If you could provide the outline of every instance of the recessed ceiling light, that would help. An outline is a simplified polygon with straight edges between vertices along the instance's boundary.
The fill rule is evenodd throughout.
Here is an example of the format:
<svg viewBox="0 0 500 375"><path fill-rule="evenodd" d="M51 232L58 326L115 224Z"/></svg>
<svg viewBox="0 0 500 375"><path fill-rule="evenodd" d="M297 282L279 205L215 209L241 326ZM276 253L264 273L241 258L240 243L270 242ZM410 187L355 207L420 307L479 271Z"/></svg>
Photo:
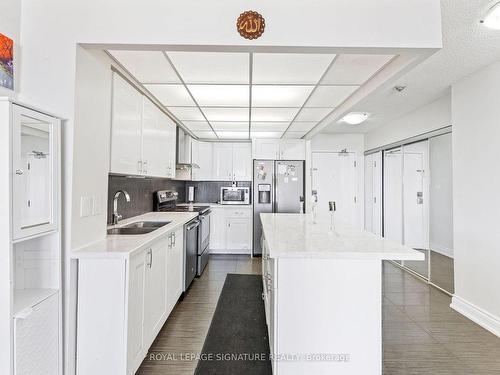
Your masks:
<svg viewBox="0 0 500 375"><path fill-rule="evenodd" d="M500 30L500 2L498 2L489 9L485 17L485 18L480 21L483 25L489 28L497 30Z"/></svg>
<svg viewBox="0 0 500 375"><path fill-rule="evenodd" d="M343 121L351 125L356 125L360 124L365 121L370 116L366 113L358 112L351 112L342 118L342 122Z"/></svg>

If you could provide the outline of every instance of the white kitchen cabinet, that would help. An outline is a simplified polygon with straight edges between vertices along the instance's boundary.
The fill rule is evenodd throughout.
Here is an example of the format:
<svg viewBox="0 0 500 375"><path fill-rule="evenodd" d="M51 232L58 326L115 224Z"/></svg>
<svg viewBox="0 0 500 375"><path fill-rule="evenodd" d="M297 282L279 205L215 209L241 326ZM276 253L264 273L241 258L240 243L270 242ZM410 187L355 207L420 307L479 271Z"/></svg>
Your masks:
<svg viewBox="0 0 500 375"><path fill-rule="evenodd" d="M113 374L134 375L182 292L183 270L183 225L161 236L158 240L133 253L131 256L105 258L83 257L78 259L77 374Z"/></svg>
<svg viewBox="0 0 500 375"><path fill-rule="evenodd" d="M111 149L111 162L110 169L112 173L127 174L142 174L142 114L143 102L142 95L126 81L122 77L115 73L113 77L112 116Z"/></svg>
<svg viewBox="0 0 500 375"><path fill-rule="evenodd" d="M210 249L211 253L224 253L247 254L251 252L252 238L252 210L251 206L233 207L225 206L219 207L212 207L210 241Z"/></svg>
<svg viewBox="0 0 500 375"><path fill-rule="evenodd" d="M233 172L233 179L236 181L252 181L252 168L251 147L251 143L233 143L233 149L232 158L233 164L232 168Z"/></svg>
<svg viewBox="0 0 500 375"><path fill-rule="evenodd" d="M192 162L198 165L200 168L192 168L192 180L197 181L205 181L213 179L213 142L208 142L193 140L192 145Z"/></svg>
<svg viewBox="0 0 500 375"><path fill-rule="evenodd" d="M169 241L166 260L166 272L167 278L166 282L167 288L167 316L171 312L178 300L182 292L183 286L183 255L184 251L183 244L183 229L182 227L169 234Z"/></svg>
<svg viewBox="0 0 500 375"><path fill-rule="evenodd" d="M117 74L115 72L113 79L112 119L110 173L130 175L144 175L156 177L166 177L171 178L175 177L176 137L176 124L153 103Z"/></svg>
<svg viewBox="0 0 500 375"><path fill-rule="evenodd" d="M166 303L167 287L166 270L167 240L162 240L150 247L146 252L146 261L144 291L144 337L154 337L161 328L163 315L166 313Z"/></svg>
<svg viewBox="0 0 500 375"><path fill-rule="evenodd" d="M305 160L305 156L306 152L305 147L305 140L299 139L252 139L252 159L277 160Z"/></svg>
<svg viewBox="0 0 500 375"><path fill-rule="evenodd" d="M233 147L232 143L219 142L213 144L213 176L214 180L228 181L233 179Z"/></svg>

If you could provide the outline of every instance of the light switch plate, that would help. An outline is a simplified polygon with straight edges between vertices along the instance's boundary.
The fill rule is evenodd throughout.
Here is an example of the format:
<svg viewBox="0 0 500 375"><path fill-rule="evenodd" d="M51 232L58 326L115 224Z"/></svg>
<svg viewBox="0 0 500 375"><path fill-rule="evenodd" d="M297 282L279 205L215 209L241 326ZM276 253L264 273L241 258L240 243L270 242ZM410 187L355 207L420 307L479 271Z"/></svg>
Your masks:
<svg viewBox="0 0 500 375"><path fill-rule="evenodd" d="M89 196L81 196L80 213L80 217L87 217L92 215L92 206L93 206L92 202L92 198Z"/></svg>

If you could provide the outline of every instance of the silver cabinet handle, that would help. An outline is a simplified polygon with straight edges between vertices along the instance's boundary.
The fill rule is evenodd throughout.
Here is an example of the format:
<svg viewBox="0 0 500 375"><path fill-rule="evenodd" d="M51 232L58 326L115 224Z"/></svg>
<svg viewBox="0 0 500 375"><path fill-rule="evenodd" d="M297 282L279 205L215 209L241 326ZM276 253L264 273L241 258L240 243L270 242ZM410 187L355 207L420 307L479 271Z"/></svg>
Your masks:
<svg viewBox="0 0 500 375"><path fill-rule="evenodd" d="M143 162L143 173L147 174L148 172L148 161L146 160L144 161Z"/></svg>
<svg viewBox="0 0 500 375"><path fill-rule="evenodd" d="M142 161L139 160L137 163L138 165L138 173L142 174L143 173L142 166Z"/></svg>
<svg viewBox="0 0 500 375"><path fill-rule="evenodd" d="M173 242L173 246L177 245L176 244L176 233L172 233Z"/></svg>
<svg viewBox="0 0 500 375"><path fill-rule="evenodd" d="M15 175L23 175L24 173L25 172L21 169L16 169L15 173L17 174Z"/></svg>
<svg viewBox="0 0 500 375"><path fill-rule="evenodd" d="M172 248L173 244L173 233L170 233L168 237L169 239L169 243L168 247L171 248Z"/></svg>
<svg viewBox="0 0 500 375"><path fill-rule="evenodd" d="M151 268L152 268L153 258L152 249L149 249L147 254L149 255L149 262L147 264L148 267Z"/></svg>

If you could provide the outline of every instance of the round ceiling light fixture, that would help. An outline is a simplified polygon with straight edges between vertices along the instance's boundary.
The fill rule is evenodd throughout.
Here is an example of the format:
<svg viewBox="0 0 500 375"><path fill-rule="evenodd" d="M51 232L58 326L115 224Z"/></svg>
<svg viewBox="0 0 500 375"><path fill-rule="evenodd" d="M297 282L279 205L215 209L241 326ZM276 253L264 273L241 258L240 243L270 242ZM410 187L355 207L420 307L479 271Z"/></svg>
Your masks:
<svg viewBox="0 0 500 375"><path fill-rule="evenodd" d="M486 14L486 15L481 21L480 19L480 23L487 27L491 29L498 30L500 30L500 2L498 2L490 8Z"/></svg>
<svg viewBox="0 0 500 375"><path fill-rule="evenodd" d="M369 115L368 113L360 112L351 112L342 118L342 121L347 123L351 125L358 125L362 123L368 119Z"/></svg>

